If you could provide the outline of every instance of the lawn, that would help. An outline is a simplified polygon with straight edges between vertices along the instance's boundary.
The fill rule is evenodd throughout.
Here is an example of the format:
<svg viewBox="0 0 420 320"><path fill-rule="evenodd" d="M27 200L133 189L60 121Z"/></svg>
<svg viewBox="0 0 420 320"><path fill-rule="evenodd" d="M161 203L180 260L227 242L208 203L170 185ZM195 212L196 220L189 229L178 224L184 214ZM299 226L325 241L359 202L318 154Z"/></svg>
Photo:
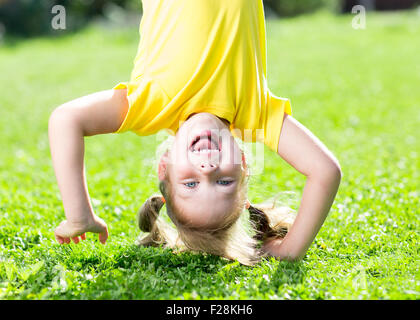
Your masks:
<svg viewBox="0 0 420 320"><path fill-rule="evenodd" d="M110 238L105 246L100 244L96 235L88 234L88 239L78 245L59 246L55 241L53 233L64 214L50 158L47 133L49 115L55 107L71 99L97 91L109 89L119 82L129 78L138 40L137 28L111 30L92 26L78 33L56 38L41 38L24 41L6 41L0 50L0 299L420 299L419 251L420 145L420 65L419 60L420 16L414 11L395 13L368 13L366 30L356 30L351 27L352 15L334 16L319 14L288 19L267 21L268 61L268 83L274 94L291 98L295 117L317 135L339 159L343 172L343 179L336 200L326 221L302 262L291 263L268 259L251 268L215 256L187 253L176 255L167 250L155 248L139 248L133 243L140 233L136 225L136 212L147 197L158 190L153 161L158 140L156 136L139 137L131 133L86 138L86 163L89 188L96 213L108 223ZM249 190L250 202L262 201L280 192L290 192L295 195L290 203L296 210L305 178L266 147L264 174L251 176Z"/></svg>

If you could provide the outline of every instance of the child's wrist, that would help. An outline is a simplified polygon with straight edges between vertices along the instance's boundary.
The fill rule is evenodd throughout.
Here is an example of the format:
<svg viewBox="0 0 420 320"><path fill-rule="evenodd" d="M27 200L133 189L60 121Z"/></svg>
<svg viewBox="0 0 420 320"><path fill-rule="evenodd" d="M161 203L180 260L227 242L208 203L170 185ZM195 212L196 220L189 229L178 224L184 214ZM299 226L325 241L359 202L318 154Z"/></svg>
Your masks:
<svg viewBox="0 0 420 320"><path fill-rule="evenodd" d="M76 229L85 229L93 225L95 221L95 216L92 212L92 214L87 214L83 216L73 217L67 217L67 223L72 227Z"/></svg>

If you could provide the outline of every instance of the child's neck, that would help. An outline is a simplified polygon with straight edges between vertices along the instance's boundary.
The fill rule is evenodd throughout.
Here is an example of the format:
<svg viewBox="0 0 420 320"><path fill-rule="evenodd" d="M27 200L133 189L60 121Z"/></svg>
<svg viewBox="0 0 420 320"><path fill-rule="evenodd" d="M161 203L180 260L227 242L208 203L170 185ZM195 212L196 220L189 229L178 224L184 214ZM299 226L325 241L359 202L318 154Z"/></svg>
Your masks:
<svg viewBox="0 0 420 320"><path fill-rule="evenodd" d="M230 125L230 122L227 120L223 118L218 117L229 129Z"/></svg>
<svg viewBox="0 0 420 320"><path fill-rule="evenodd" d="M228 128L230 127L230 123L227 119L219 117L215 116L224 123ZM196 114L197 113L193 113L191 114L190 114L186 120L187 120L192 116Z"/></svg>

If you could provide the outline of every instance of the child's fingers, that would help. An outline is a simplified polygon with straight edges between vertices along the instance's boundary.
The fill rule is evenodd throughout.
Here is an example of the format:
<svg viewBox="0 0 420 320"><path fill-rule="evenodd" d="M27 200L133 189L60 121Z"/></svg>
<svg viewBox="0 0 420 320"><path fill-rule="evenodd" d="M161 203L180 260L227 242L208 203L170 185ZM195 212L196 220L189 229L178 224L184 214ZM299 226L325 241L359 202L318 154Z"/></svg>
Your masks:
<svg viewBox="0 0 420 320"><path fill-rule="evenodd" d="M106 228L105 231L101 233L99 233L99 239L102 244L105 244L107 240L108 236L108 231Z"/></svg>
<svg viewBox="0 0 420 320"><path fill-rule="evenodd" d="M105 244L107 240L108 236L103 234L99 234L99 241L103 244Z"/></svg>
<svg viewBox="0 0 420 320"><path fill-rule="evenodd" d="M59 228L57 228L54 233L55 237L59 244L70 243L70 238L67 238L59 235L58 236L59 232L57 232Z"/></svg>
<svg viewBox="0 0 420 320"><path fill-rule="evenodd" d="M59 244L63 244L64 243L64 239L61 237L55 234L55 237L57 241Z"/></svg>

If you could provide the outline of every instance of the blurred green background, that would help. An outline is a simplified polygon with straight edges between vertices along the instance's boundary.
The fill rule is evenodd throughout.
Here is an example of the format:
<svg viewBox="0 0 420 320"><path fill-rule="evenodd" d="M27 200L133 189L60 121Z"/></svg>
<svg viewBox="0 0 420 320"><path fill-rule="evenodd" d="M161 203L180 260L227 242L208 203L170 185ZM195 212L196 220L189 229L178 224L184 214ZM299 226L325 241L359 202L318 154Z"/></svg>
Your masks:
<svg viewBox="0 0 420 320"><path fill-rule="evenodd" d="M90 21L104 18L113 22L124 24L135 20L136 14L141 13L141 0L19 0L0 0L0 34L7 33L26 37L44 34L54 34L58 32L51 27L51 9L56 5L63 5L66 10L66 31L71 32L84 26ZM420 3L420 0L364 0L358 1L350 0L264 0L267 17L277 17L294 16L319 10L326 10L337 13L349 12L354 5L360 4L369 9L385 10L406 9L413 8ZM57 31L62 35L62 30Z"/></svg>
<svg viewBox="0 0 420 320"><path fill-rule="evenodd" d="M48 117L55 108L65 102L95 92L112 88L119 81L128 81L138 44L138 24L141 11L140 1L31 1L0 0L0 20L4 36L0 51L0 299L414 299L420 299L419 231L420 227L420 124L420 62L419 57L420 11L416 9L392 11L396 9L416 8L415 1L363 1L368 9L366 30L352 29L353 15L348 13L357 1L266 1L268 84L273 93L291 99L295 117L317 136L339 159L343 172L342 183L328 217L303 261L294 264L269 258L252 269L217 257L187 253L176 255L167 250L155 248L139 248L133 244L140 233L136 224L136 212L150 195L158 191L154 155L158 142L155 137L139 137L131 133L86 138L86 174L95 213L107 222L111 234L106 246L99 243L95 234L87 234L87 240L77 245L61 246L54 240L54 229L65 217L51 161L48 142ZM264 157L264 174L251 175L248 193L251 202L261 202L280 192L294 194L290 207L297 209L306 178L267 148ZM51 30L51 5L62 3L67 9L67 30Z"/></svg>

